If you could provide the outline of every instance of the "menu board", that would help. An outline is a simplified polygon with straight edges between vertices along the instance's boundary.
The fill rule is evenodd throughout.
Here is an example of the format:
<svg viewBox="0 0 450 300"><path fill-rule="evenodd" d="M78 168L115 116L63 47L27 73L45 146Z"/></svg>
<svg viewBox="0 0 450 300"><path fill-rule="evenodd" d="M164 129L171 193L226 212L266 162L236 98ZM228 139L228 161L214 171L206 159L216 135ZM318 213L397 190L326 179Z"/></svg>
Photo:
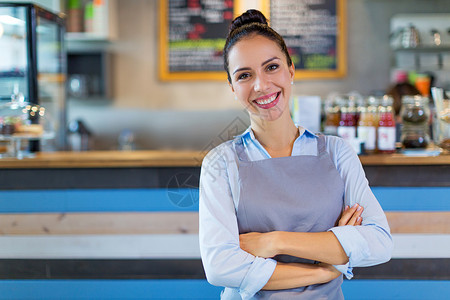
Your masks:
<svg viewBox="0 0 450 300"><path fill-rule="evenodd" d="M226 80L226 74L223 67L223 49L230 24L234 17L234 5L237 0L160 0L160 79L165 80L187 80L191 79L196 80Z"/></svg>
<svg viewBox="0 0 450 300"><path fill-rule="evenodd" d="M312 78L342 77L346 74L345 27L345 19L344 15L345 5L345 0L270 0L270 26L278 32L284 39L295 66L296 70L295 79Z"/></svg>
<svg viewBox="0 0 450 300"><path fill-rule="evenodd" d="M269 19L270 25L284 38L296 68L295 79L316 78L333 78L346 76L346 67L345 4L345 0L160 0L159 73L161 80L226 80L226 74L223 68L223 49L230 24L234 17L249 8L255 8L261 10Z"/></svg>

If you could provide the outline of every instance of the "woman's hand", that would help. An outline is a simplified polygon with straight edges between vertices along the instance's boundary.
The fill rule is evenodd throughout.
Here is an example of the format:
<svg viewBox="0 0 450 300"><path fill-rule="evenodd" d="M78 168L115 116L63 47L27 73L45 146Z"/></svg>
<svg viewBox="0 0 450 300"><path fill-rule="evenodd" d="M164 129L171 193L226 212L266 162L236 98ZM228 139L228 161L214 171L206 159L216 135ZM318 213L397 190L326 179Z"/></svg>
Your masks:
<svg viewBox="0 0 450 300"><path fill-rule="evenodd" d="M358 204L356 204L352 207L346 206L339 221L338 222L338 226L353 225L351 226L361 225L362 221L362 219L361 215L364 209L363 207Z"/></svg>
<svg viewBox="0 0 450 300"><path fill-rule="evenodd" d="M240 248L245 251L255 256L266 258L272 257L277 255L277 251L276 247L277 243L276 240L277 236L277 232L276 231L272 232L263 233L253 232L239 235L240 243Z"/></svg>

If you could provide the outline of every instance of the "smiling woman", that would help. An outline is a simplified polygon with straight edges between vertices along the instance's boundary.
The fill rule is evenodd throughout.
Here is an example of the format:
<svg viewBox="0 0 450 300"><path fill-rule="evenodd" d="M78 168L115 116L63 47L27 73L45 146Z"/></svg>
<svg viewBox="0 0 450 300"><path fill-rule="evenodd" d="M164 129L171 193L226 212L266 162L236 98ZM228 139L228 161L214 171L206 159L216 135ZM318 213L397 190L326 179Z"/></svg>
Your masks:
<svg viewBox="0 0 450 300"><path fill-rule="evenodd" d="M341 287L343 277L352 278L352 267L379 264L391 258L392 240L385 215L370 189L359 159L350 146L340 138L315 134L295 124L291 118L288 105L294 73L294 67L282 37L268 26L266 19L259 11L249 10L233 21L224 49L224 66L228 76L228 83L234 94L250 115L251 125L245 132L213 149L203 160L200 180L199 225L200 250L207 279L211 284L225 287L221 299L344 299Z"/></svg>
<svg viewBox="0 0 450 300"><path fill-rule="evenodd" d="M289 117L289 101L291 90L291 84L294 74L294 68L292 64L288 65L284 56L278 45L264 36L256 35L251 38L246 38L238 43L228 52L229 58L229 68L232 72L230 86L238 99L250 113L252 119L257 118L269 121L275 120L281 117Z"/></svg>

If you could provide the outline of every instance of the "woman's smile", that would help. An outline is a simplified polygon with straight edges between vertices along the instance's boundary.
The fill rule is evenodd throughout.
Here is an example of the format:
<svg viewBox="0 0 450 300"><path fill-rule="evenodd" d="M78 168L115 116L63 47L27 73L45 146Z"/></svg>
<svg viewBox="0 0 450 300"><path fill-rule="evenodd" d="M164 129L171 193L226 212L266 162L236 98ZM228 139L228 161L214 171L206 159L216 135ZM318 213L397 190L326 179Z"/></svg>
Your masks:
<svg viewBox="0 0 450 300"><path fill-rule="evenodd" d="M257 105L257 106L263 109L268 109L274 107L278 103L280 96L281 92L277 92L275 93L271 93L271 94L260 97L252 101Z"/></svg>

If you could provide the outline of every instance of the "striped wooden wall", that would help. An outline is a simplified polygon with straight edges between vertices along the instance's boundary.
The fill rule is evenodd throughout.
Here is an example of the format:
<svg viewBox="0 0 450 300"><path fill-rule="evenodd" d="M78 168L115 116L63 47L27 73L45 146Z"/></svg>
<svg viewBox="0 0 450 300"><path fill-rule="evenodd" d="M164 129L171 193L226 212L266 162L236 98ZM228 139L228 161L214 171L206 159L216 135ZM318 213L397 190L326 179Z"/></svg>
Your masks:
<svg viewBox="0 0 450 300"><path fill-rule="evenodd" d="M86 188L22 189L0 189L0 299L71 299L76 295L75 299L110 299L112 294L117 299L184 299L190 296L196 299L217 299L221 289L210 286L205 280L198 247L198 190L194 188L177 188L169 185L165 187L155 185L150 188L120 187L94 188L86 179ZM374 186L373 190L387 214L395 244L393 258L389 263L373 267L355 269L355 279L344 282L343 288L347 299L444 299L450 292L450 187L444 186L410 187L394 187ZM370 298L361 297L366 294L374 296Z"/></svg>

